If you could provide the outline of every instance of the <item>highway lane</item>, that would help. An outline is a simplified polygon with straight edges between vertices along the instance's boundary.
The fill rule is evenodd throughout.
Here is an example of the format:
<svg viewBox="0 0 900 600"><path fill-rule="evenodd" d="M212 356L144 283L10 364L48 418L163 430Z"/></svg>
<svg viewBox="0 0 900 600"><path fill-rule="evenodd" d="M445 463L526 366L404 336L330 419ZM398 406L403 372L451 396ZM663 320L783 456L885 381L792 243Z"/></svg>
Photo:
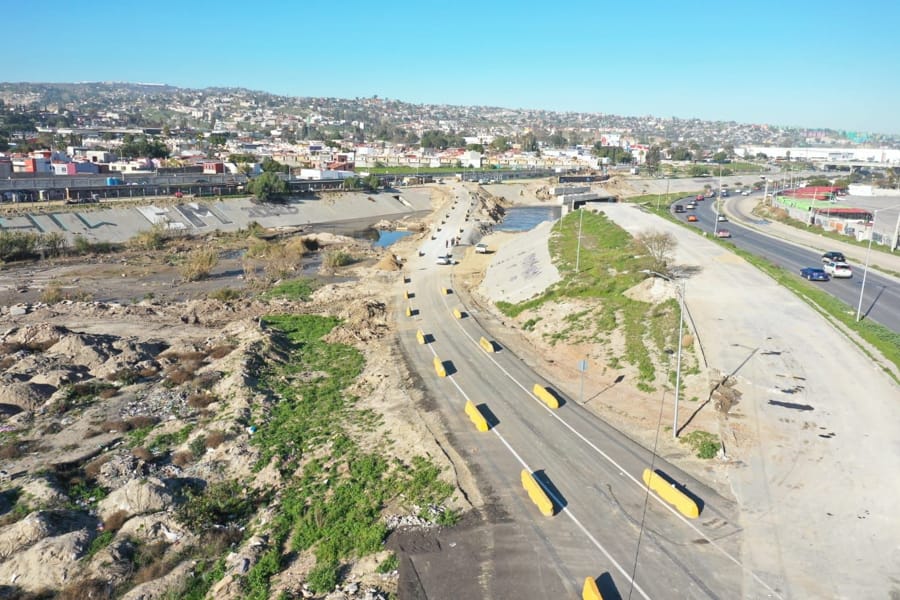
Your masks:
<svg viewBox="0 0 900 600"><path fill-rule="evenodd" d="M635 573L635 597L671 597L674 589L680 597L723 598L740 596L742 575L738 557L739 531L735 506L671 465L656 460L655 465L705 501L701 518L693 522L683 518L654 496L648 496L639 476L653 461L652 454L606 424L570 399L554 412L529 394L533 383L543 381L506 348L490 356L476 344L484 333L474 313L459 321L450 313L460 302L456 294L441 295L440 287L453 288L450 267L433 264L446 245L440 234L465 228L464 213L471 199L464 193L453 209L445 231L438 232L419 249L425 255L411 261L406 271L412 281L405 287L415 293L410 303L418 312L411 320L401 315L401 339L408 357L422 367L423 378L433 393L450 430L468 447L479 473L516 520L534 521L533 540L547 556L556 556L553 566L558 585L577 591L585 576L609 572L622 596L629 592L635 554L641 541ZM551 518L541 517L520 486L519 473L524 465L545 475L564 509ZM477 435L463 413L465 399L487 406L498 421L492 432ZM452 365L450 377L440 380L430 367L434 353ZM417 327L433 337L433 343L423 346L414 341ZM771 594L763 580L749 577L759 587L749 595ZM537 585L550 585L545 571ZM520 576L535 579L527 569ZM500 586L503 582L493 579L491 585ZM510 558L494 557L504 563Z"/></svg>
<svg viewBox="0 0 900 600"><path fill-rule="evenodd" d="M798 276L801 268L821 265L821 253L801 246L768 236L733 222L719 222L719 227L730 231L733 235L728 241L743 249L783 267ZM861 314L896 332L900 332L900 286L897 282L870 269L867 276ZM863 265L853 264L853 277L849 279L835 279L819 284L822 289L844 302L854 314L858 306L863 274ZM693 212L698 218L697 223L688 223L712 236L716 225L714 201L710 199L698 203L697 210L673 214L686 221L687 215ZM688 198L677 201L682 205L687 204ZM876 257L872 262L878 262Z"/></svg>

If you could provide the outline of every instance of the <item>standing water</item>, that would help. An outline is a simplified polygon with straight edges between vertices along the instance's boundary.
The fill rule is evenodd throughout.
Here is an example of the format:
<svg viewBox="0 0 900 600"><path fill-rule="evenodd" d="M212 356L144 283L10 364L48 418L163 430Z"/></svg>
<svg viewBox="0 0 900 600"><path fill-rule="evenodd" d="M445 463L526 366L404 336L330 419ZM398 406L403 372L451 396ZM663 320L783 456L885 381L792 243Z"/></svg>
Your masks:
<svg viewBox="0 0 900 600"><path fill-rule="evenodd" d="M555 220L559 218L560 212L560 207L536 206L522 206L509 208L506 213L502 222L494 228L497 231L519 232L530 230L542 222Z"/></svg>

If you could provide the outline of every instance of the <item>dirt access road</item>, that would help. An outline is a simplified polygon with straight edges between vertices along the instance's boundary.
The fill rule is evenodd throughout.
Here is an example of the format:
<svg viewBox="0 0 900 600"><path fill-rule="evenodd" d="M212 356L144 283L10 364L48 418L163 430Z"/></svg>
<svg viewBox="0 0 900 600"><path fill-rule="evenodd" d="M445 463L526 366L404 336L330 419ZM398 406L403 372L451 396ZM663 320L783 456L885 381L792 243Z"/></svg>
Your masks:
<svg viewBox="0 0 900 600"><path fill-rule="evenodd" d="M633 234L650 229L670 232L678 241L676 261L687 273L685 300L696 325L698 337L711 368L736 379L742 400L720 419L720 430L729 458L727 473L735 496L741 506L744 531L743 563L770 582L776 582L783 598L882 597L900 592L900 562L895 540L900 539L900 521L896 517L896 498L900 493L900 480L890 474L900 472L900 432L895 425L900 417L900 387L809 306L725 248L690 231L624 204L602 208L610 218Z"/></svg>

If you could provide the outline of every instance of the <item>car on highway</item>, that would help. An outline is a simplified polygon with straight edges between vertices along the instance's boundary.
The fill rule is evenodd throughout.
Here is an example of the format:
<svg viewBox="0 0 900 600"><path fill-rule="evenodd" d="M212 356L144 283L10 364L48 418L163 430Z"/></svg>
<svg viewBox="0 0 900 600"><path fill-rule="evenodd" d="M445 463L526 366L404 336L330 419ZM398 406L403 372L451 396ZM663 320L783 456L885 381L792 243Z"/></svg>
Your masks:
<svg viewBox="0 0 900 600"><path fill-rule="evenodd" d="M849 264L842 262L831 261L824 263L824 269L832 278L852 278L852 270Z"/></svg>
<svg viewBox="0 0 900 600"><path fill-rule="evenodd" d="M703 194L698 194L696 197L696 201L704 201L704 199L705 199Z"/></svg>
<svg viewBox="0 0 900 600"><path fill-rule="evenodd" d="M449 255L439 255L436 260L436 264L441 265L453 265L454 261L452 255L448 254Z"/></svg>
<svg viewBox="0 0 900 600"><path fill-rule="evenodd" d="M697 222L698 220L697 216L692 214L687 217L687 221L690 222Z"/></svg>
<svg viewBox="0 0 900 600"><path fill-rule="evenodd" d="M677 213L684 213L685 211L685 207L677 203L674 207L674 211Z"/></svg>
<svg viewBox="0 0 900 600"><path fill-rule="evenodd" d="M697 206L695 202L694 203L693 201L686 204L686 208L690 210L696 209Z"/></svg>
<svg viewBox="0 0 900 600"><path fill-rule="evenodd" d="M721 195L721 197L728 197L729 195L728 190L722 190Z"/></svg>
<svg viewBox="0 0 900 600"><path fill-rule="evenodd" d="M750 195L750 191L746 190L745 190L740 194L743 196L748 196Z"/></svg>
<svg viewBox="0 0 900 600"><path fill-rule="evenodd" d="M731 238L732 236L731 232L729 230L725 229L720 229L716 231L716 237L721 238Z"/></svg>
<svg viewBox="0 0 900 600"><path fill-rule="evenodd" d="M845 263L846 261L845 257L842 252L834 251L828 251L823 254L821 258L823 263L832 262L836 262Z"/></svg>
<svg viewBox="0 0 900 600"><path fill-rule="evenodd" d="M823 268L817 267L805 267L800 270L801 277L802 277L810 281L829 281L830 278L828 274Z"/></svg>
<svg viewBox="0 0 900 600"><path fill-rule="evenodd" d="M727 219L726 215L722 214L719 214L717 217L717 221L722 222L727 222L728 219Z"/></svg>

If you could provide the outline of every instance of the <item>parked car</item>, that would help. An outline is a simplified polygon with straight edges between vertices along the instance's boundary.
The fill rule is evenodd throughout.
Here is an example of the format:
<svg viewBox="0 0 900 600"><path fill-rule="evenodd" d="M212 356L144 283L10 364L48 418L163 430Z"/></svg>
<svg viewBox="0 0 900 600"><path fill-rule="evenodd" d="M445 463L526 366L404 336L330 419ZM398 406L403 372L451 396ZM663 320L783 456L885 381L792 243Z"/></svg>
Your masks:
<svg viewBox="0 0 900 600"><path fill-rule="evenodd" d="M810 281L829 281L830 278L828 274L823 268L817 267L805 267L800 270L801 277L802 277Z"/></svg>
<svg viewBox="0 0 900 600"><path fill-rule="evenodd" d="M852 278L852 270L849 264L842 262L831 261L824 264L824 269L832 278Z"/></svg>
<svg viewBox="0 0 900 600"><path fill-rule="evenodd" d="M486 254L488 252L488 248L487 244L483 243L478 243L475 247L475 252L478 253Z"/></svg>
<svg viewBox="0 0 900 600"><path fill-rule="evenodd" d="M453 260L451 255L439 255L436 261L436 264L441 265L453 265Z"/></svg>
<svg viewBox="0 0 900 600"><path fill-rule="evenodd" d="M822 263L833 262L846 263L845 256L841 252L835 251L827 251L822 256Z"/></svg>
<svg viewBox="0 0 900 600"><path fill-rule="evenodd" d="M716 236L719 238L731 238L732 236L729 230L725 229L720 229L716 231Z"/></svg>
<svg viewBox="0 0 900 600"><path fill-rule="evenodd" d="M687 221L690 222L697 222L698 220L697 216L692 214L687 217Z"/></svg>

